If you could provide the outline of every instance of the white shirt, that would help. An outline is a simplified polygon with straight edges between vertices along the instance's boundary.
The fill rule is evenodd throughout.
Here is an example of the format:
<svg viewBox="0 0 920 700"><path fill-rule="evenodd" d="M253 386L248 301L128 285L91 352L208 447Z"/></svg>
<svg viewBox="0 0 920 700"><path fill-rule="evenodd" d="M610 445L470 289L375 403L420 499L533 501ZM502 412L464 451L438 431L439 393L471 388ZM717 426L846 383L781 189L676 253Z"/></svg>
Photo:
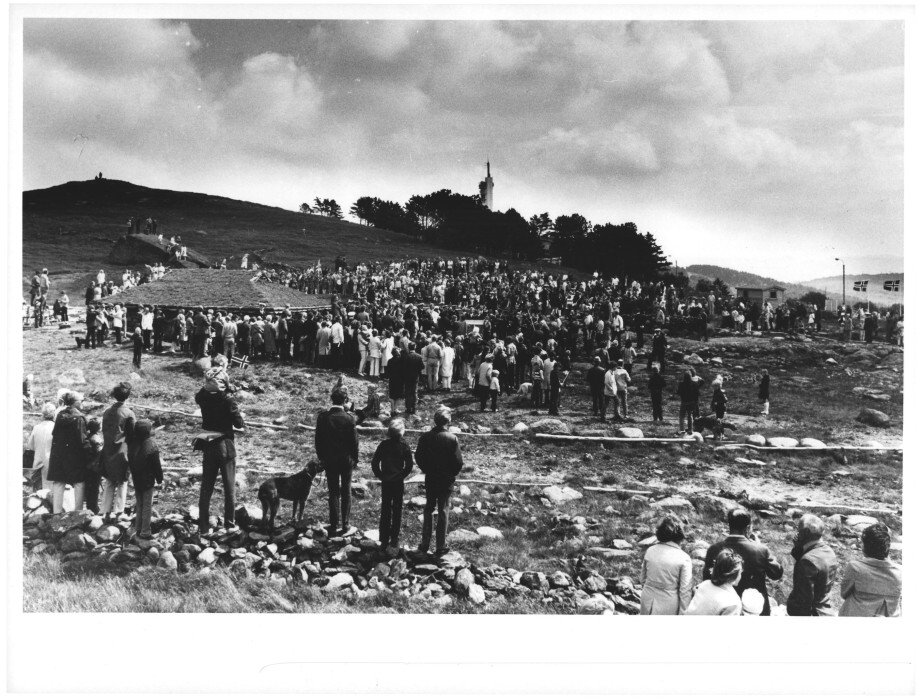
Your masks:
<svg viewBox="0 0 920 700"><path fill-rule="evenodd" d="M141 330L153 330L153 323L154 315L152 312L142 313L141 320Z"/></svg>
<svg viewBox="0 0 920 700"><path fill-rule="evenodd" d="M334 344L339 344L344 342L344 330L342 324L336 321L331 328L331 342Z"/></svg>
<svg viewBox="0 0 920 700"><path fill-rule="evenodd" d="M34 451L33 468L42 468L42 476L46 479L49 462L52 440L52 433L54 426L54 421L50 420L43 420L34 426L28 438L26 448Z"/></svg>

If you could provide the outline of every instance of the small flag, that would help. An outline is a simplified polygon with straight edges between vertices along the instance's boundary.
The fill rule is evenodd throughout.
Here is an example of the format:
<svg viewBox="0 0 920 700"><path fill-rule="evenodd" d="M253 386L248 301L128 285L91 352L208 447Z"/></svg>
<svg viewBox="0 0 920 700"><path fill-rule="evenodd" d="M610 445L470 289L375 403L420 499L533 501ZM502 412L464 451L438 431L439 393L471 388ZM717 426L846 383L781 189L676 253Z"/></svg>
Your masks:
<svg viewBox="0 0 920 700"><path fill-rule="evenodd" d="M866 292L868 285L869 280L865 280L861 281L855 281L853 286L853 290L859 292Z"/></svg>
<svg viewBox="0 0 920 700"><path fill-rule="evenodd" d="M245 370L249 363L248 355L244 355L238 356L235 355L231 361L231 365L240 367L241 369Z"/></svg>
<svg viewBox="0 0 920 700"><path fill-rule="evenodd" d="M900 278L896 280L888 280L884 282L884 291L893 291L895 292L900 291L901 282Z"/></svg>

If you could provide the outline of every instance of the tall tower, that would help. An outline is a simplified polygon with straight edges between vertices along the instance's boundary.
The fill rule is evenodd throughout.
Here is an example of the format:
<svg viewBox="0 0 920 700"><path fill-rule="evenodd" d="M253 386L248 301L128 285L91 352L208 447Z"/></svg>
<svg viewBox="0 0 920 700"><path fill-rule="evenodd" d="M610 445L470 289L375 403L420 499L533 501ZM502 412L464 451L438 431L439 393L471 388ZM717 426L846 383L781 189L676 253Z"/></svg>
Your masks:
<svg viewBox="0 0 920 700"><path fill-rule="evenodd" d="M493 188L494 184L490 172L490 164L487 159L487 174L485 180L480 183L480 195L483 202L489 210L493 210Z"/></svg>

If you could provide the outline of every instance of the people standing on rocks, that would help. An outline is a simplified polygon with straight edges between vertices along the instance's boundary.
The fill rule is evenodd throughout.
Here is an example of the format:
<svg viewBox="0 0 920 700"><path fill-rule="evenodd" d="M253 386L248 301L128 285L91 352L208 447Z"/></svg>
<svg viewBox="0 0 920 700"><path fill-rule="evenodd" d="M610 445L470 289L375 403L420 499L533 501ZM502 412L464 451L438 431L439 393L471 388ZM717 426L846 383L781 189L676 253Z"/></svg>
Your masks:
<svg viewBox="0 0 920 700"><path fill-rule="evenodd" d="M371 461L372 471L381 481L381 509L379 527L379 542L394 554L399 548L399 539L402 521L402 511L404 492L404 480L413 471L414 461L412 451L404 438L405 426L403 419L395 418L388 425L388 437L379 444Z"/></svg>
<svg viewBox="0 0 920 700"><path fill-rule="evenodd" d="M653 422L663 422L663 394L666 383L660 371L659 367L657 363L652 365L650 378L648 384L652 406L652 418Z"/></svg>
<svg viewBox="0 0 920 700"><path fill-rule="evenodd" d="M901 615L902 575L900 565L889 558L891 540L889 530L884 524L876 523L865 528L861 534L863 558L851 560L844 570L840 586L840 593L843 603L838 615L842 617L852 616L861 617L896 617Z"/></svg>
<svg viewBox="0 0 920 700"><path fill-rule="evenodd" d="M710 578L718 554L727 548L740 556L743 562L743 574L734 589L740 597L747 589L755 589L761 593L765 601L761 613L764 617L770 615L769 597L765 579L780 580L783 574L782 564L775 558L766 546L762 544L752 530L752 520L748 510L739 507L732 510L728 515L729 534L727 538L709 547L706 554L702 575L704 581Z"/></svg>
<svg viewBox="0 0 920 700"><path fill-rule="evenodd" d="M789 616L832 616L833 612L830 602L830 593L836 579L837 569L837 557L829 545L823 539L824 523L817 515L805 514L798 521L798 531L793 543L792 556L795 561L793 576L793 587L787 599L786 608Z"/></svg>
<svg viewBox="0 0 920 700"><path fill-rule="evenodd" d="M764 406L764 410L760 413L765 416L769 416L770 404L770 378L769 371L763 368L758 390L758 398Z"/></svg>
<svg viewBox="0 0 920 700"><path fill-rule="evenodd" d="M92 418L87 421L88 440L90 445L90 455L87 465L84 483L84 498L85 508L97 515L99 512L99 498L101 478L101 455L103 447L103 437L100 432L101 425L99 419ZM78 510L82 508L84 504L76 503L75 505Z"/></svg>
<svg viewBox="0 0 920 700"><path fill-rule="evenodd" d="M116 400L103 414L102 423L103 448L101 457L102 469L102 496L101 513L109 517L116 516L124 511L128 482L129 465L128 460L128 446L133 437L136 415L126 404L131 394L131 385L125 381L114 387L110 395Z"/></svg>
<svg viewBox="0 0 920 700"><path fill-rule="evenodd" d="M153 437L153 426L151 421L143 419L135 424L133 440L129 453L129 465L135 492L135 543L142 547L150 547L152 538L151 519L155 486L163 482L163 472L158 447Z"/></svg>
<svg viewBox="0 0 920 700"><path fill-rule="evenodd" d="M209 390L204 387L197 392L195 399L201 410L203 433L196 438L196 449L203 450L203 470L199 506L199 535L206 535L210 527L209 506L218 474L221 476L224 493L224 526L229 530L235 528L235 502L236 454L235 433L244 431L244 419L235 400L225 392Z"/></svg>
<svg viewBox="0 0 920 700"><path fill-rule="evenodd" d="M448 430L452 415L450 409L442 405L434 411L434 426L420 437L415 454L416 463L425 475L426 504L424 508L421 540L418 552L427 553L430 547L434 514L437 510L437 522L435 540L437 557L447 552L446 541L449 500L453 485L463 466L463 459L457 437Z"/></svg>
<svg viewBox="0 0 920 700"><path fill-rule="evenodd" d="M403 377L406 411L407 415L414 415L417 409L418 391L419 378L425 369L425 364L421 356L415 351L416 347L415 342L409 342L403 364Z"/></svg>
<svg viewBox="0 0 920 700"><path fill-rule="evenodd" d="M681 523L674 515L668 515L663 518L656 531L657 543L648 548L644 556L640 576L640 582L643 586L641 598L640 615L678 615L684 612L691 600L693 573L691 558L679 545L685 538Z"/></svg>
<svg viewBox="0 0 920 700"><path fill-rule="evenodd" d="M42 405L40 422L33 426L26 443L26 451L32 453L31 468L40 472L42 489L52 489L52 483L48 476L52 439L52 433L54 428L56 415L56 407L52 402L47 402Z"/></svg>
<svg viewBox="0 0 920 700"><path fill-rule="evenodd" d="M735 589L743 574L743 559L730 549L722 549L714 558L709 578L704 580L697 586L692 599L683 614L690 615L740 616L742 612L742 601Z"/></svg>
<svg viewBox="0 0 920 700"><path fill-rule="evenodd" d="M64 494L68 484L73 487L75 505L81 508L84 500L84 486L87 464L92 455L85 418L81 410L84 397L79 392L68 390L61 397L63 408L58 412L52 432L52 442L49 460L48 478L52 483L52 501L54 514L63 512Z"/></svg>
<svg viewBox="0 0 920 700"><path fill-rule="evenodd" d="M315 441L316 454L327 476L329 507L329 533L332 537L338 532L347 532L350 526L351 484L353 470L357 464L359 448L355 417L346 412L344 405L347 399L347 393L343 387L337 385L332 392L331 398L332 406L319 414L316 422ZM340 516L342 527L338 529Z"/></svg>

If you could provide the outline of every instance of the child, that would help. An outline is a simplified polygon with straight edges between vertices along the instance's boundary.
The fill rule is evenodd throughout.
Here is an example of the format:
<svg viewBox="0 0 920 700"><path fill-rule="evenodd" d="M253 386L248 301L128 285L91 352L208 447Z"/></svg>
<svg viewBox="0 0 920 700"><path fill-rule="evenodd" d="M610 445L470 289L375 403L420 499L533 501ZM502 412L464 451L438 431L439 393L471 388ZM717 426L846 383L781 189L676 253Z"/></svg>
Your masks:
<svg viewBox="0 0 920 700"><path fill-rule="evenodd" d="M29 373L23 381L23 401L31 408L35 406L35 400L33 392L33 383L34 375Z"/></svg>
<svg viewBox="0 0 920 700"><path fill-rule="evenodd" d="M388 438L380 443L375 452L371 462L373 472L381 481L381 511L379 527L379 538L382 545L389 548L398 550L401 526L404 489L404 480L413 470L413 453L404 439L405 425L401 418L391 420L388 431Z"/></svg>
<svg viewBox="0 0 920 700"><path fill-rule="evenodd" d="M723 379L721 375L717 375L716 379L713 382L713 392L710 407L715 413L718 422L718 426L714 433L715 440L721 440L724 436L724 431L722 427L722 420L724 419L727 403L727 397L722 388Z"/></svg>
<svg viewBox="0 0 920 700"><path fill-rule="evenodd" d="M151 527L151 517L155 484L162 483L163 475L158 447L152 436L153 428L151 421L144 419L135 424L132 444L129 449L129 466L134 485L136 501L135 507L136 517L135 526L137 544L142 547L149 546L152 538Z"/></svg>
<svg viewBox="0 0 920 700"><path fill-rule="evenodd" d="M99 491L101 479L101 455L103 447L103 437L100 431L101 425L99 419L93 418L87 421L88 439L92 449L92 453L86 467L86 472L84 485L85 508L98 515L99 509Z"/></svg>
<svg viewBox="0 0 920 700"><path fill-rule="evenodd" d="M491 411L496 413L498 397L500 393L501 385L499 379L500 372L494 369L491 373L491 377L489 387L489 395L491 399Z"/></svg>
<svg viewBox="0 0 920 700"><path fill-rule="evenodd" d="M212 367L205 372L206 382L205 380L204 389L209 392L232 393L236 391L236 387L230 382L227 367L227 359L225 355L216 355L212 361Z"/></svg>
<svg viewBox="0 0 920 700"><path fill-rule="evenodd" d="M770 392L770 377L767 369L763 369L762 375L759 386L759 400L764 404L764 409L761 414L765 416L769 416Z"/></svg>
<svg viewBox="0 0 920 700"><path fill-rule="evenodd" d="M144 348L144 343L140 327L135 327L132 337L133 347L133 364L137 369L141 369L141 359Z"/></svg>

